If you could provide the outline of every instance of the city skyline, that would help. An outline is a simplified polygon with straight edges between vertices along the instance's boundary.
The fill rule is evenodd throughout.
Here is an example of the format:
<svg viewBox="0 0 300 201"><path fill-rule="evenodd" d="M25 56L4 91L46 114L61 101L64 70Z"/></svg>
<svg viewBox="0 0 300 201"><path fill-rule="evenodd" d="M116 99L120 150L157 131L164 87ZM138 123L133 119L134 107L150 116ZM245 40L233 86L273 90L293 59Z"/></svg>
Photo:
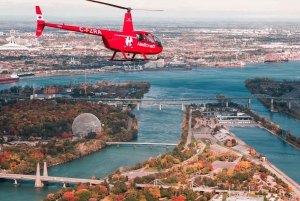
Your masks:
<svg viewBox="0 0 300 201"><path fill-rule="evenodd" d="M260 19L283 19L296 20L300 19L300 6L296 0L276 0L278 1L264 0L261 1L257 0L250 1L242 0L228 0L222 1L214 0L210 1L198 0L199 1L193 0L187 2L166 0L162 2L156 0L154 1L143 1L131 0L126 2L119 0L108 1L111 3L126 7L150 9L161 9L165 11L161 12L155 12L151 13L146 11L134 11L134 16L137 20L142 19L156 20L191 19L195 20L224 19L236 20L251 19L255 20ZM34 7L37 5L41 6L43 13L46 18L51 20L51 18L68 19L75 18L107 20L112 19L117 19L123 16L124 10L109 7L82 0L64 1L52 0L51 3L45 1L29 0L25 2L18 0L12 2L7 0L5 0L0 3L1 12L0 17L1 20L17 19L30 19L35 16L35 12Z"/></svg>

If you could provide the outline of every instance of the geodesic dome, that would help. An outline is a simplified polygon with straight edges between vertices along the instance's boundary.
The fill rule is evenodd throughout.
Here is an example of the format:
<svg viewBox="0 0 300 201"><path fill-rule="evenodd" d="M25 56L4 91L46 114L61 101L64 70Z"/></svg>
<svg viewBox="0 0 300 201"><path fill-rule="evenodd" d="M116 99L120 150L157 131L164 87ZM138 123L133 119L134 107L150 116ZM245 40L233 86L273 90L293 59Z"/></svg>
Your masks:
<svg viewBox="0 0 300 201"><path fill-rule="evenodd" d="M101 123L99 119L94 115L89 113L85 113L81 114L75 118L72 125L72 129L73 135L78 136L76 137L81 137L88 134L90 132L95 132L97 133L101 131Z"/></svg>

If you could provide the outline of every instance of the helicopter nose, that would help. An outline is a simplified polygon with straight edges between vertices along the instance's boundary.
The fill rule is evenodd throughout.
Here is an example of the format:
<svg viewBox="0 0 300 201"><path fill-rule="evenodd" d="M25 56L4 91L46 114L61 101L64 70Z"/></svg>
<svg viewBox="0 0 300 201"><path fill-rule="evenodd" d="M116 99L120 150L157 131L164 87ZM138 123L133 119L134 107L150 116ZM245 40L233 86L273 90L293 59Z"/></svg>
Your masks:
<svg viewBox="0 0 300 201"><path fill-rule="evenodd" d="M158 53L162 52L163 51L163 47L161 46L162 47L158 47Z"/></svg>

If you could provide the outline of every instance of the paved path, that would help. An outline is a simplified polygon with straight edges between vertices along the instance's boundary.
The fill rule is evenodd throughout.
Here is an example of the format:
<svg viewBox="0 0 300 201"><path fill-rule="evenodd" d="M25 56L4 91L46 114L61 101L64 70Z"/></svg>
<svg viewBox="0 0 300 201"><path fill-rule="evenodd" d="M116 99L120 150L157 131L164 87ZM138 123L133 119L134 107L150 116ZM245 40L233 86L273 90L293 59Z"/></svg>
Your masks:
<svg viewBox="0 0 300 201"><path fill-rule="evenodd" d="M300 187L298 183L297 183L284 173L271 163L267 161L266 161L262 163L264 167L268 169L273 173L279 178L283 180L288 186L292 187L293 192L297 195L300 196Z"/></svg>
<svg viewBox="0 0 300 201"><path fill-rule="evenodd" d="M191 129L192 115L192 110L191 108L189 112L189 116L188 131L188 135L187 140L185 146L185 148L188 148L188 146L191 142L192 133Z"/></svg>

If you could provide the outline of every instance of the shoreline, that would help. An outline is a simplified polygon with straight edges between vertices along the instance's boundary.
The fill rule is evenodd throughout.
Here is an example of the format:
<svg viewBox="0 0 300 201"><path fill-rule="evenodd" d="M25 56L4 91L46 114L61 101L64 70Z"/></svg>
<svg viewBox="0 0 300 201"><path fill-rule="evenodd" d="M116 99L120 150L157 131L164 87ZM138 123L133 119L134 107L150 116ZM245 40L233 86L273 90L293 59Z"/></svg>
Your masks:
<svg viewBox="0 0 300 201"><path fill-rule="evenodd" d="M282 179L285 183L292 187L293 191L298 195L300 195L300 185L289 176L281 170L268 160L267 159L263 162L258 159L256 159L252 156L250 154L251 159L255 162L259 162L266 168L271 172L275 174L278 178ZM238 137L233 133L232 133L228 127L237 127L237 125L229 126L226 125L225 128L238 142L241 142L241 145L244 146L251 148L250 146ZM266 130L270 133L274 135L277 135L266 129L258 124L256 126L260 128L262 128ZM296 190L298 192L295 192L295 188Z"/></svg>

